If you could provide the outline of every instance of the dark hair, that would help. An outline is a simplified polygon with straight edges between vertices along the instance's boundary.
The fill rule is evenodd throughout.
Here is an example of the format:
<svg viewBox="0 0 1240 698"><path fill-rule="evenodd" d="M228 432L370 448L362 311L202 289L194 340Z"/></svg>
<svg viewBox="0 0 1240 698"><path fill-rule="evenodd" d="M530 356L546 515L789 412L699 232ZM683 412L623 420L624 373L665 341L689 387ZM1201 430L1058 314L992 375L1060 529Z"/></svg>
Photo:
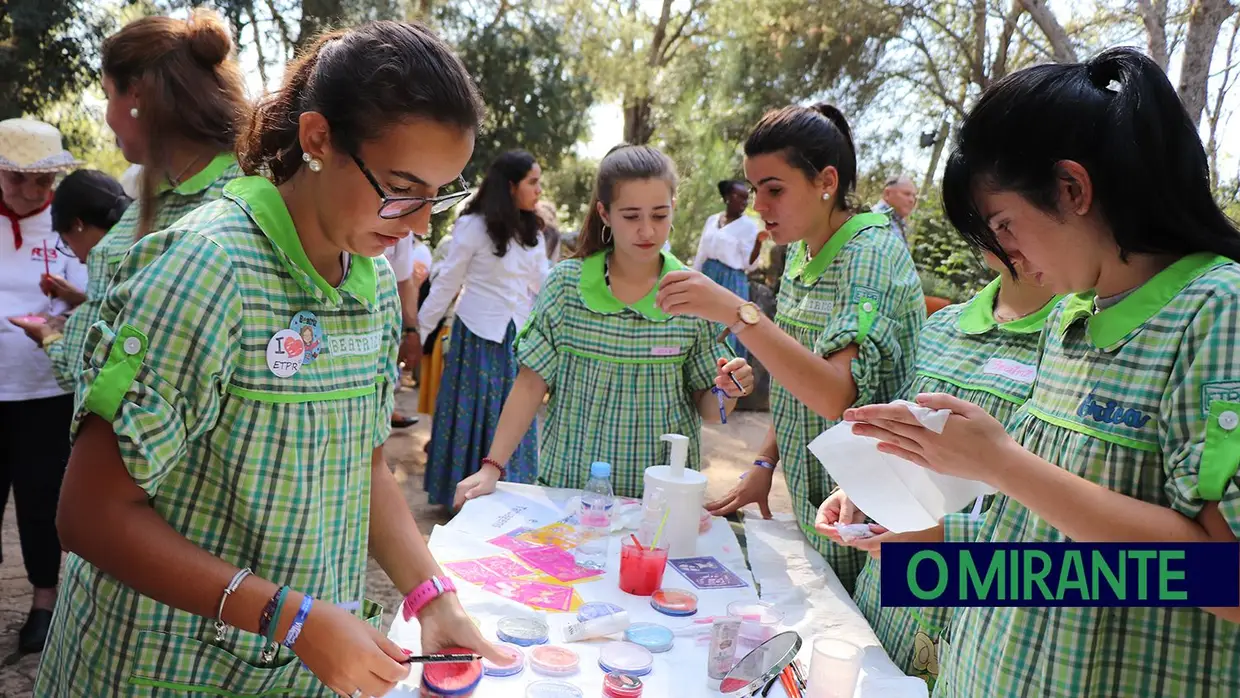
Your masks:
<svg viewBox="0 0 1240 698"><path fill-rule="evenodd" d="M722 180L717 183L717 189L721 197L727 199L726 198L735 188L739 187L747 189L747 185L745 182L738 180Z"/></svg>
<svg viewBox="0 0 1240 698"><path fill-rule="evenodd" d="M662 179L667 183L674 195L677 183L676 165L663 153L652 146L622 144L611 149L600 163L593 194L587 216L584 222L572 257L582 259L608 247L612 243L605 243L602 238L604 222L597 205L601 202L605 208L610 208L618 185L626 182L650 179Z"/></svg>
<svg viewBox="0 0 1240 698"><path fill-rule="evenodd" d="M1183 254L1207 251L1240 261L1240 235L1212 197L1207 159L1197 131L1164 72L1150 59L1131 48L1112 48L1083 63L1038 65L1009 75L989 88L965 118L946 166L942 188L945 211L951 222L971 244L993 252L1012 270L1012 264L975 203L979 188L1016 192L1042 211L1058 216L1059 162L1070 159L1088 170L1094 191L1093 201L1108 224L1124 259L1130 253Z"/></svg>
<svg viewBox="0 0 1240 698"><path fill-rule="evenodd" d="M149 138L150 162L143 164L140 217L137 238L149 231L155 217L155 200L161 180L166 173L169 142L179 139L214 148L218 152L231 151L241 131L248 108L241 71L231 56L233 47L230 33L218 15L210 10L195 9L186 20L157 16L135 20L104 40L101 51L102 70L120 92L125 93L136 87L143 94L137 118Z"/></svg>
<svg viewBox="0 0 1240 698"><path fill-rule="evenodd" d="M511 187L524 179L537 162L530 153L520 150L513 150L502 154L492 162L478 190L464 210L464 214L480 214L485 218L488 234L492 241L496 255L502 257L507 253L510 241L515 240L525 247L531 247L538 244L538 235L541 224L537 212L520 210L513 199Z"/></svg>
<svg viewBox="0 0 1240 698"><path fill-rule="evenodd" d="M475 132L482 118L483 104L470 76L447 44L420 23L380 21L322 35L287 68L283 87L263 100L256 108L240 150L240 163L247 174L268 174L277 185L290 179L303 165L299 133L299 116L308 111L322 114L330 126L334 148L355 155L360 143L379 136L385 127L415 115Z"/></svg>
<svg viewBox="0 0 1240 698"><path fill-rule="evenodd" d="M54 192L51 207L52 229L61 235L69 232L74 222L78 221L107 231L115 225L132 201L125 193L120 183L109 175L97 170L81 169L73 172L64 178Z"/></svg>
<svg viewBox="0 0 1240 698"><path fill-rule="evenodd" d="M835 167L838 178L836 205L842 210L850 210L853 205L851 200L856 181L856 152L850 128L843 114L833 105L819 103L812 107L790 106L767 113L753 129L745 143L744 152L747 157L775 153L782 154L788 164L802 171L808 179L813 179L828 167Z"/></svg>

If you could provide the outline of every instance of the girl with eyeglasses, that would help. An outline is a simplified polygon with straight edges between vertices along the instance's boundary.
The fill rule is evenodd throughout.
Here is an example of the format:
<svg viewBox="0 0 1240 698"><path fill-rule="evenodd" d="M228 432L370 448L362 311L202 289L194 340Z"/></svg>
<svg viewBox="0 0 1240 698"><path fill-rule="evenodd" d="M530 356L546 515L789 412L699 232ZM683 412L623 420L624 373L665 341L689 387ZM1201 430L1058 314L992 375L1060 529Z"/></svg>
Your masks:
<svg viewBox="0 0 1240 698"><path fill-rule="evenodd" d="M499 156L490 166L480 188L455 225L445 259L438 265L428 297L418 312L420 341L426 342L456 297L460 296L452 326L437 395L424 481L430 504L452 505L457 484L477 471L490 448L503 407L519 371L513 341L529 315L549 266L536 208L541 194L541 168L532 155L523 151L510 151ZM534 483L538 462L537 427L529 424L509 463L505 478L515 483Z"/></svg>
<svg viewBox="0 0 1240 698"><path fill-rule="evenodd" d="M426 545L381 450L389 433L401 330L395 277L381 253L412 232L426 233L432 211L448 204L436 191L452 185L471 156L482 104L464 67L443 41L418 24L380 22L322 36L287 70L286 84L257 107L240 153L247 176L230 181L221 198L136 243L114 279L91 334L57 525L70 557L35 696L75 696L188 694L382 697L410 674L404 652L379 631L382 609L364 598L368 555L374 558L406 599L401 612L421 623L423 651L460 646L500 659L467 616Z"/></svg>

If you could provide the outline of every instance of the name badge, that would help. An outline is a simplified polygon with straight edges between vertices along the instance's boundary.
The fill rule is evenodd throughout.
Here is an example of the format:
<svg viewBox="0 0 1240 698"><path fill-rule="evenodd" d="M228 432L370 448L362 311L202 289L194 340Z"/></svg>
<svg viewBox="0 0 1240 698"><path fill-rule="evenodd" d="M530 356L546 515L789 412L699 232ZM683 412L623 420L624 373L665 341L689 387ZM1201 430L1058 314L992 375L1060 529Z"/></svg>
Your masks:
<svg viewBox="0 0 1240 698"><path fill-rule="evenodd" d="M682 353L680 347L676 346L656 346L651 349L651 356L666 357L678 356Z"/></svg>
<svg viewBox="0 0 1240 698"><path fill-rule="evenodd" d="M266 356L268 367L274 375L280 378L288 378L298 373L303 364L305 353L305 345L298 332L288 329L284 329L275 333L267 345Z"/></svg>
<svg viewBox="0 0 1240 698"><path fill-rule="evenodd" d="M984 365L983 374L1002 376L1030 386L1036 378L1036 366L1006 359L992 358Z"/></svg>

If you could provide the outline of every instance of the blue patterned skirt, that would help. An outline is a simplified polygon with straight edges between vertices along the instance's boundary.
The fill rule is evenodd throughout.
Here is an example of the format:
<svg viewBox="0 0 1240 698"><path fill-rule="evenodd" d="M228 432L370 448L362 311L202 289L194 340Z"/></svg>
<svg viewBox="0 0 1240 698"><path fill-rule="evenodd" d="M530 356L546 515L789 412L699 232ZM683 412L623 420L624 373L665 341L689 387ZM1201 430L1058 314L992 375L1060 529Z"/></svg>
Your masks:
<svg viewBox="0 0 1240 698"><path fill-rule="evenodd" d="M514 340L518 329L510 322L502 344L483 339L472 333L458 317L453 324L435 408L431 443L424 484L430 503L450 506L453 502L457 483L479 470L481 459L487 456L497 427L503 406L517 376L519 365L515 355ZM505 481L533 484L537 473L537 423L530 428L508 463Z"/></svg>
<svg viewBox="0 0 1240 698"><path fill-rule="evenodd" d="M715 259L707 259L703 265L702 271L706 276L734 293L743 300L750 301L750 288L746 273L742 270L732 268ZM748 359L748 352L735 336L731 336L727 339L729 344L739 357ZM720 326L719 332L723 332L724 326Z"/></svg>

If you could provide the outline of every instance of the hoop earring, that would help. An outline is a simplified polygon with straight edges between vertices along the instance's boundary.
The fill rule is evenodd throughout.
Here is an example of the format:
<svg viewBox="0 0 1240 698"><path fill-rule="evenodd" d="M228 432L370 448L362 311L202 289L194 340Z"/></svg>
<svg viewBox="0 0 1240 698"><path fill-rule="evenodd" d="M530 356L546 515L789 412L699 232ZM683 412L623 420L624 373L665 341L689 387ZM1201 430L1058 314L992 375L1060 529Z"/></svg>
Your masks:
<svg viewBox="0 0 1240 698"><path fill-rule="evenodd" d="M612 235L611 230L609 225L605 224L603 227L600 238L603 245L611 244L612 239Z"/></svg>

